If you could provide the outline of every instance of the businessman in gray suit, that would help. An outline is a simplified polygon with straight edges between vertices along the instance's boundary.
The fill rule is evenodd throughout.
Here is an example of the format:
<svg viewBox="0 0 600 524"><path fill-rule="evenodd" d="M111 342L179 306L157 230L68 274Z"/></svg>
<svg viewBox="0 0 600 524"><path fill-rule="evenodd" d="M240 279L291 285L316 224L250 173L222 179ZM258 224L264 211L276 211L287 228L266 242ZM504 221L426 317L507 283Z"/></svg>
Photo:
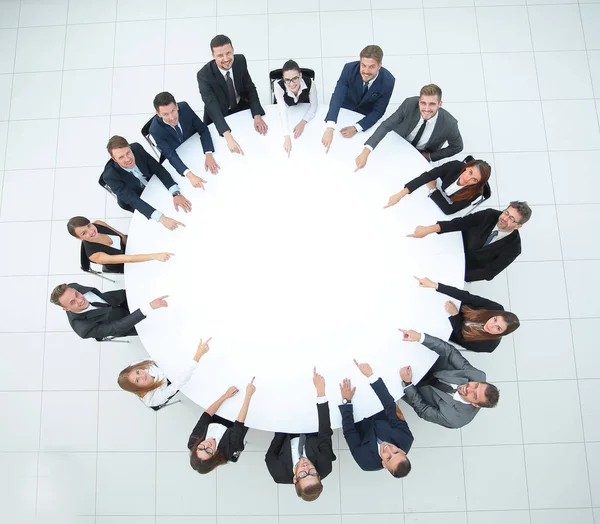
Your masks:
<svg viewBox="0 0 600 524"><path fill-rule="evenodd" d="M417 386L412 383L412 371L409 365L401 369L400 374L404 388L404 399L415 411L420 418L449 428L459 428L465 426L474 418L481 408L491 408L496 406L499 399L499 392L496 386L485 382L486 376L484 372L473 367L454 346L440 339L411 330L400 330L403 334L403 341L418 342L440 355L434 365Z"/></svg>
<svg viewBox="0 0 600 524"><path fill-rule="evenodd" d="M394 131L409 142L430 162L437 161L457 154L463 150L463 142L458 127L458 122L451 114L442 108L442 91L436 84L428 84L421 89L419 97L408 97L393 114L383 122L366 142L363 151L356 159L356 170L362 169L366 165L368 157L378 144L390 131ZM443 147L447 141L447 146Z"/></svg>

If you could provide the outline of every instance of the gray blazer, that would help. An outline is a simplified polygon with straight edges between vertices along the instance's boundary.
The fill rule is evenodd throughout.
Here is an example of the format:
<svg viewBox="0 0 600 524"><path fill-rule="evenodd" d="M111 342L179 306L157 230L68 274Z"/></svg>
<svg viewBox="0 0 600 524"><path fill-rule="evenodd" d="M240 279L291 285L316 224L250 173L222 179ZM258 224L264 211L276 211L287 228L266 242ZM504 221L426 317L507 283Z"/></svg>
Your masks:
<svg viewBox="0 0 600 524"><path fill-rule="evenodd" d="M452 156L459 153L463 150L463 142L458 127L458 122L451 114L442 108L440 108L435 126L431 136L424 149L430 153L431 162ZM389 131L394 131L405 139L417 125L420 119L419 102L419 96L406 98L396 111L379 126L365 144L374 149ZM447 140L449 146L441 148Z"/></svg>
<svg viewBox="0 0 600 524"><path fill-rule="evenodd" d="M423 419L450 428L459 428L470 422L478 412L480 408L454 400L449 394L442 391L431 385L414 385L405 389L404 400L412 406L418 416ZM449 383L460 385L472 381L485 382L486 376L484 372L473 367L452 344L426 334L423 345L437 353L439 357L430 372L434 377Z"/></svg>

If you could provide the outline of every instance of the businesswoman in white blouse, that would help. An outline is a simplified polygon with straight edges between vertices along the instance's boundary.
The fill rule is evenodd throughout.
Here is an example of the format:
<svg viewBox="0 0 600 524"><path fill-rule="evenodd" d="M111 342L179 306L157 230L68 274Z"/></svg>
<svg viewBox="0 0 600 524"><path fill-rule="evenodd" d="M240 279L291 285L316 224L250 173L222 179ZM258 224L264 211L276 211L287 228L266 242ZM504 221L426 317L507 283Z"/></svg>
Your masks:
<svg viewBox="0 0 600 524"><path fill-rule="evenodd" d="M193 358L187 364L178 377L174 377L171 382L152 360L146 360L134 363L121 371L118 377L118 384L123 390L134 393L147 407L155 409L161 407L169 401L179 390L184 385L191 379L201 357L209 351L210 337L205 343L201 339Z"/></svg>
<svg viewBox="0 0 600 524"><path fill-rule="evenodd" d="M284 137L284 149L288 154L288 158L292 149L291 134L293 133L294 139L298 139L304 131L305 125L313 119L316 113L318 105L318 97L315 82L308 77L303 78L299 65L294 60L289 60L284 63L282 70L283 78L274 84L274 93L280 115ZM300 103L309 104L302 119L291 129L288 115L287 106L294 106Z"/></svg>

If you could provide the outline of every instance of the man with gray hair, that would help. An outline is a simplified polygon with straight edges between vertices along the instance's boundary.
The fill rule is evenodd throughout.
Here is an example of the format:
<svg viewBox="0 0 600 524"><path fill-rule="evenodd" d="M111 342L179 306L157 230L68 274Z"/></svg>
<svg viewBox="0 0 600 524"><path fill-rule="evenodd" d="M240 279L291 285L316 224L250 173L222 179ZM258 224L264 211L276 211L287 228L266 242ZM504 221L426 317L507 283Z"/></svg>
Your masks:
<svg viewBox="0 0 600 524"><path fill-rule="evenodd" d="M432 233L439 234L461 230L465 254L465 281L469 282L484 280L491 280L513 262L521 254L521 242L518 229L530 219L532 211L526 202L512 201L504 211L488 209L448 221L441 221L429 226L417 226L413 234L406 235L413 238L423 238Z"/></svg>

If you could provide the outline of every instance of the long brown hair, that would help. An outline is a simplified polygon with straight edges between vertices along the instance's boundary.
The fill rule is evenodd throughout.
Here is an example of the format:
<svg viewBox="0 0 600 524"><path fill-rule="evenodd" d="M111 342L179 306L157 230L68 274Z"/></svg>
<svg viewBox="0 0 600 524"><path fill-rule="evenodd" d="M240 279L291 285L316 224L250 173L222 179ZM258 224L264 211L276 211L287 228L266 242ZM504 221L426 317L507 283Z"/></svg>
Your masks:
<svg viewBox="0 0 600 524"><path fill-rule="evenodd" d="M518 318L515 314L508 311L504 311L480 309L472 309L467 306L462 306L460 310L463 318L462 333L463 338L468 341L489 340L498 339L515 331L520 326L520 322ZM495 316L503 317L507 325L507 329L501 334L495 335L487 332L475 326L469 326L464 324L464 320L476 323L485 324L488 320Z"/></svg>
<svg viewBox="0 0 600 524"><path fill-rule="evenodd" d="M476 167L480 170L481 177L480 181L476 184L465 186L451 196L450 199L454 202L468 200L479 194L482 194L485 185L489 179L491 172L491 168L489 164L482 160L475 159L466 163L461 171L461 175L466 170L471 167Z"/></svg>
<svg viewBox="0 0 600 524"><path fill-rule="evenodd" d="M200 459L197 455L197 448L205 439L198 439L190 449L191 453L190 458L190 466L196 471L201 474L205 474L210 472L219 466L227 463L228 461L222 451L217 449L216 453L208 459L204 460Z"/></svg>
<svg viewBox="0 0 600 524"><path fill-rule="evenodd" d="M118 384L123 390L137 394L138 396L142 393L146 393L151 391L160 387L165 383L164 379L159 382L155 382L148 386L140 386L129 381L129 373L132 371L145 369L152 365L157 365L153 360L144 360L142 362L128 366L120 372L117 380Z"/></svg>

